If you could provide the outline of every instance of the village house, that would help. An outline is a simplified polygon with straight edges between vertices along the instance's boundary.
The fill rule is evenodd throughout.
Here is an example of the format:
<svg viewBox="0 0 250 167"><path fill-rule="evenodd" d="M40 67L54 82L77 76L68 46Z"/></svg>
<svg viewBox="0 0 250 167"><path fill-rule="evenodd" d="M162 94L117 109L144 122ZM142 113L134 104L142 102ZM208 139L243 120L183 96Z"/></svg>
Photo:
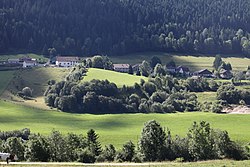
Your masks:
<svg viewBox="0 0 250 167"><path fill-rule="evenodd" d="M166 67L166 71L171 74L175 74L176 72L176 67L171 65L167 65Z"/></svg>
<svg viewBox="0 0 250 167"><path fill-rule="evenodd" d="M190 71L188 67L184 66L178 66L176 69L176 73L178 73L186 76L190 75Z"/></svg>
<svg viewBox="0 0 250 167"><path fill-rule="evenodd" d="M23 68L30 68L38 65L37 64L37 63L35 59L30 59L32 60L24 60L23 63Z"/></svg>
<svg viewBox="0 0 250 167"><path fill-rule="evenodd" d="M78 57L71 57L67 56L69 57L61 56L57 56L56 59L56 66L63 67L71 67L76 65L79 64L80 60L80 58Z"/></svg>
<svg viewBox="0 0 250 167"><path fill-rule="evenodd" d="M123 72L128 73L129 71L129 64L113 64L113 70L119 72Z"/></svg>
<svg viewBox="0 0 250 167"><path fill-rule="evenodd" d="M219 74L220 78L225 79L231 79L233 77L233 73L232 75L231 71L223 69L222 69Z"/></svg>
<svg viewBox="0 0 250 167"><path fill-rule="evenodd" d="M204 69L194 72L194 76L205 77L210 78L214 77L213 73L207 69Z"/></svg>
<svg viewBox="0 0 250 167"><path fill-rule="evenodd" d="M14 65L20 64L20 60L18 59L8 59L8 64L16 64Z"/></svg>

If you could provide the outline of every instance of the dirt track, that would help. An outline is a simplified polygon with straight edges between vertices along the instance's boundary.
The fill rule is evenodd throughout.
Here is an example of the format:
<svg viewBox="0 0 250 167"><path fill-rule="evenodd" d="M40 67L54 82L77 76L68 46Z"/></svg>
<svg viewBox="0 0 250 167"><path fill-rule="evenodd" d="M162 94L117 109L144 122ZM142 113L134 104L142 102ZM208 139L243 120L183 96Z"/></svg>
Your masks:
<svg viewBox="0 0 250 167"><path fill-rule="evenodd" d="M76 167L77 166L122 166L120 167L127 166L157 166L164 165L164 163L93 163L87 164L89 163L70 163L52 162L10 162L7 166L7 163L5 162L0 162L0 166L2 167L13 166L33 166L37 167L44 166L42 167L51 166L64 166L62 167L72 166ZM171 164L171 162L168 162L168 164Z"/></svg>

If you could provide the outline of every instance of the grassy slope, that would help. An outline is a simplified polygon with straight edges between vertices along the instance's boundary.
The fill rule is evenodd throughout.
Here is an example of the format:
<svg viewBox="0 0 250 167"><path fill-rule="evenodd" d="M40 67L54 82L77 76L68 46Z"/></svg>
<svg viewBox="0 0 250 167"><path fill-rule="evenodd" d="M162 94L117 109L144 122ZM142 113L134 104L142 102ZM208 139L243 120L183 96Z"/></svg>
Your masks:
<svg viewBox="0 0 250 167"><path fill-rule="evenodd" d="M139 76L131 75L124 73L117 72L105 70L93 68L89 68L91 69L88 69L87 76L84 77L84 81L89 81L95 79L104 80L106 79L110 81L110 82L114 82L118 87L124 86L122 85L133 86L134 84L135 83L140 83L141 78L142 79L147 80L147 79L148 78Z"/></svg>
<svg viewBox="0 0 250 167"><path fill-rule="evenodd" d="M116 63L129 63L133 64L140 63L144 60L150 61L151 57L155 56L159 57L162 61L163 64L165 64L171 60L174 60L177 64L178 65L185 65L189 67L192 71L199 70L205 68L212 70L212 66L214 59L214 57L209 57L203 56L199 57L195 56L181 56L173 54L157 52L148 52L144 53L141 53L131 54L120 57L111 57L111 60ZM230 62L233 68L233 70L246 70L248 65L250 64L250 59L244 58L228 57L222 59L226 62Z"/></svg>
<svg viewBox="0 0 250 167"><path fill-rule="evenodd" d="M17 104L21 105L25 105L37 107L37 108L50 109L45 105L43 95L47 87L47 82L52 79L59 81L63 80L66 75L70 72L70 70L65 68L53 68L47 67L45 68L24 69L16 72L15 76L10 82L10 83L7 88L2 95L2 98L5 99L10 100L14 100ZM31 100L25 101L15 96L16 92L25 87L30 87L33 91L33 96L36 100ZM4 78L7 78L11 75L5 75L6 77Z"/></svg>
<svg viewBox="0 0 250 167"><path fill-rule="evenodd" d="M9 83L13 77L14 71L0 71L0 95L1 95Z"/></svg>
<svg viewBox="0 0 250 167"><path fill-rule="evenodd" d="M154 119L160 122L162 126L170 128L173 135L177 134L184 136L191 125L193 121L199 121L204 120L210 122L212 127L227 130L233 139L246 143L250 141L250 129L248 128L249 124L250 115L221 115L209 113L188 113L166 114L123 114L101 115L79 114L74 114L51 111L46 111L20 106L2 101L0 101L0 130L10 130L24 128L30 128L32 132L48 134L54 129L59 130L65 134L69 132L84 133L91 128L95 129L100 136L100 139L103 144L111 143L120 148L126 141L131 140L136 143L140 136L141 130L144 122Z"/></svg>

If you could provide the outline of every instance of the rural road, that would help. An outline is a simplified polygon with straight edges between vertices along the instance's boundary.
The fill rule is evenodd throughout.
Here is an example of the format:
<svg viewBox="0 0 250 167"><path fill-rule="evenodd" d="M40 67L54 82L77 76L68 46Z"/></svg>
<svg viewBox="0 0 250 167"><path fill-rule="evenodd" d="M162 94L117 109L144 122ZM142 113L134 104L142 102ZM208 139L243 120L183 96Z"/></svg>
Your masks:
<svg viewBox="0 0 250 167"><path fill-rule="evenodd" d="M10 162L7 166L7 163L5 162L0 162L0 166L2 167L13 166L66 166L100 166L122 166L155 166L164 165L164 163L73 163L49 162ZM168 163L169 165L169 162Z"/></svg>

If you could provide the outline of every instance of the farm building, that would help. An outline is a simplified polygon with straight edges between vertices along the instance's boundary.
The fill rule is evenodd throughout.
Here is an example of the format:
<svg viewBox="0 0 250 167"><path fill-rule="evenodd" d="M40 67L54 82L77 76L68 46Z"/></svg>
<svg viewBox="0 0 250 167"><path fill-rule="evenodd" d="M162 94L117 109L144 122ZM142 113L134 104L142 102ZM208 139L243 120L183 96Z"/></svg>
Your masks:
<svg viewBox="0 0 250 167"><path fill-rule="evenodd" d="M210 78L214 77L213 73L207 69L204 69L194 72L194 76L206 77Z"/></svg>
<svg viewBox="0 0 250 167"><path fill-rule="evenodd" d="M220 78L225 79L231 79L233 77L233 73L232 75L231 71L223 69L222 69L219 74L220 76Z"/></svg>
<svg viewBox="0 0 250 167"><path fill-rule="evenodd" d="M114 71L120 72L124 72L128 73L129 71L129 64L113 64L113 67Z"/></svg>
<svg viewBox="0 0 250 167"><path fill-rule="evenodd" d="M56 65L60 67L71 67L78 64L80 62L80 58L78 57L71 57L67 56L69 57L61 56L57 56L56 59Z"/></svg>
<svg viewBox="0 0 250 167"><path fill-rule="evenodd" d="M33 60L24 60L23 63L23 68L27 68L37 66L37 64L36 60L32 59Z"/></svg>
<svg viewBox="0 0 250 167"><path fill-rule="evenodd" d="M166 71L171 74L177 73L176 72L176 67L171 65L167 65L166 67Z"/></svg>
<svg viewBox="0 0 250 167"><path fill-rule="evenodd" d="M184 66L178 66L176 69L176 73L179 73L183 75L190 75L190 71L188 67Z"/></svg>
<svg viewBox="0 0 250 167"><path fill-rule="evenodd" d="M133 71L135 72L139 70L141 64L136 64L132 66Z"/></svg>
<svg viewBox="0 0 250 167"><path fill-rule="evenodd" d="M8 59L8 64L20 64L20 60L18 59Z"/></svg>

